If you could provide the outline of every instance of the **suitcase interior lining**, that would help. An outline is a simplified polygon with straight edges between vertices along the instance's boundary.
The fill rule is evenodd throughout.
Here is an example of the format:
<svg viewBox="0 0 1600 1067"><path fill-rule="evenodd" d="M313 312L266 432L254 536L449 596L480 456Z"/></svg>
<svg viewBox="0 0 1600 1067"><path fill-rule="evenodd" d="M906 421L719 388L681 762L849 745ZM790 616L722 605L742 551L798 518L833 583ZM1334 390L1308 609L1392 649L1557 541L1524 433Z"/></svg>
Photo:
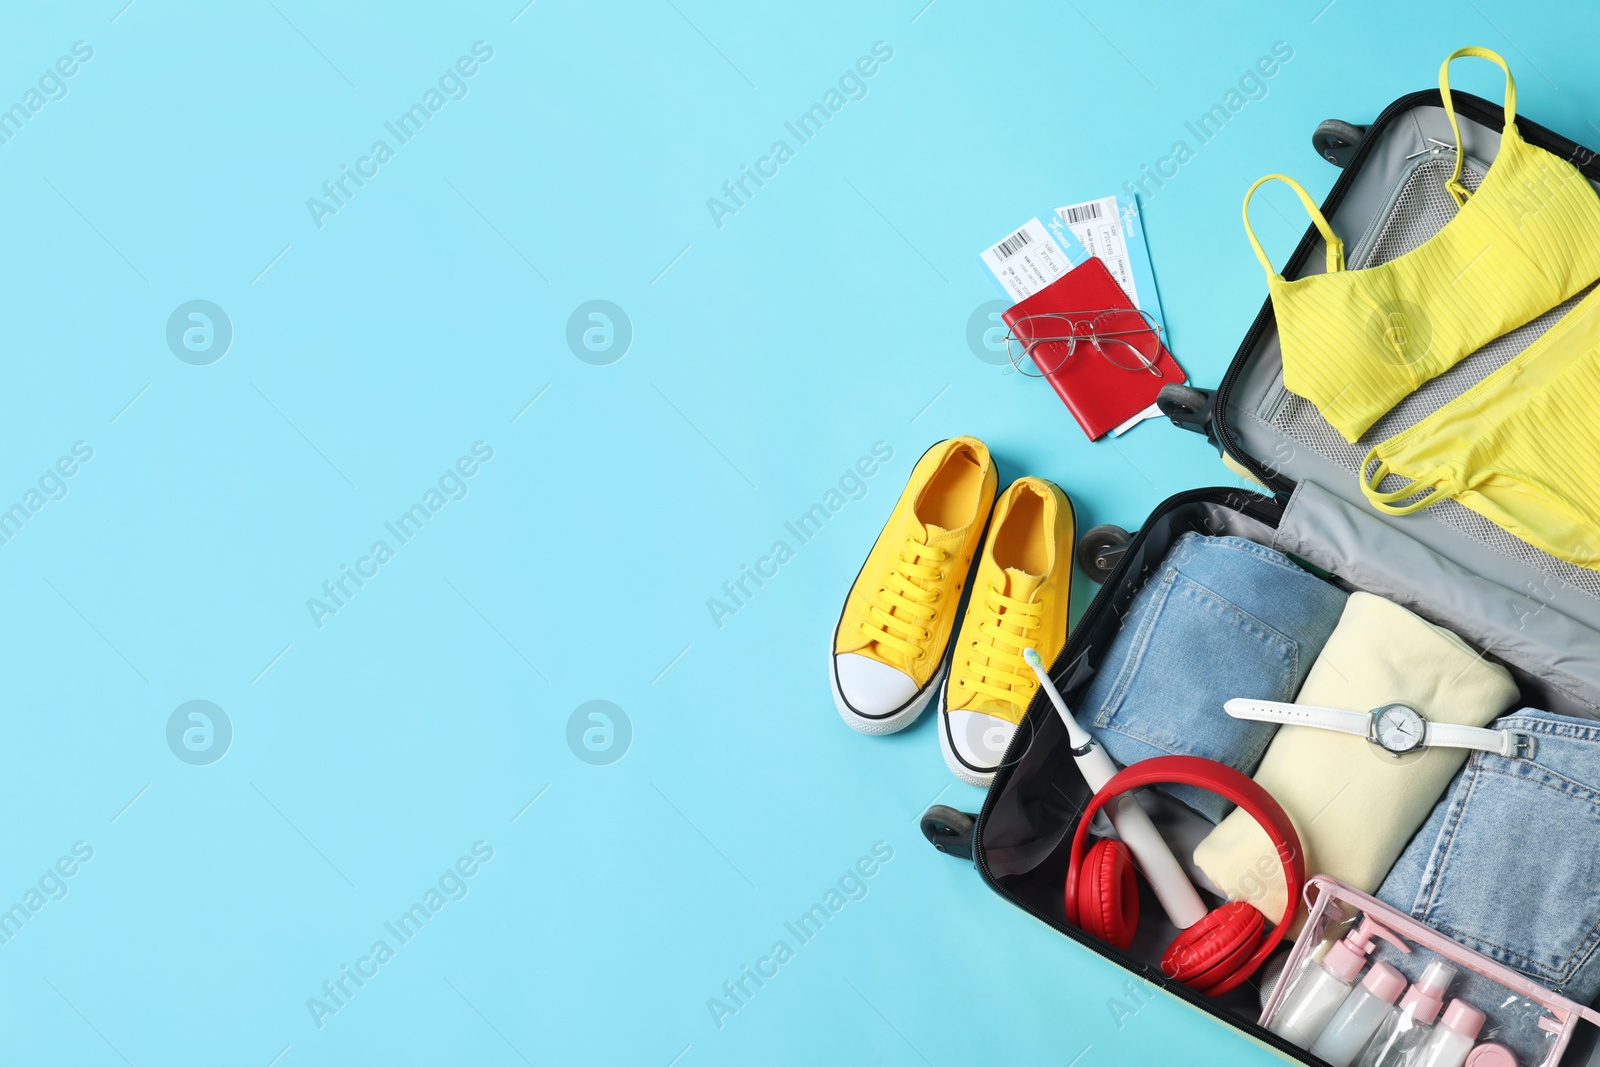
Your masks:
<svg viewBox="0 0 1600 1067"><path fill-rule="evenodd" d="M1024 721L1024 746L982 825L982 849L987 870L997 888L1014 903L1061 930L1068 931L1062 893L1077 816L1092 794L1072 759L1063 728L1048 702L1035 700ZM1181 534L1240 535L1267 546L1279 546L1275 526L1252 515L1246 494L1217 489L1230 499L1185 503L1151 516L1103 610L1084 620L1094 631L1074 640L1079 654L1053 666L1052 673L1070 708L1080 698L1134 598ZM1158 969L1161 954L1176 932L1141 879L1141 917L1135 941L1126 954L1087 939L1093 948L1156 985L1168 985ZM1212 825L1183 805L1151 790L1146 807L1181 860L1191 867L1192 850ZM1254 1025L1261 1001L1259 975L1234 992L1206 1003L1240 1024ZM1527 705L1566 707L1570 702L1545 682L1507 663ZM1335 574L1332 580L1347 590L1355 588ZM1571 1050L1563 1063L1583 1062L1584 1051L1575 1060Z"/></svg>
<svg viewBox="0 0 1600 1067"><path fill-rule="evenodd" d="M1588 289L1534 320L1490 343L1420 388L1380 419L1357 444L1351 444L1329 425L1311 402L1286 391L1274 414L1262 413L1275 429L1355 475L1371 446L1417 423L1507 363L1559 320L1587 293ZM1413 167L1403 181L1392 211L1382 219L1375 239L1359 250L1351 268L1366 268L1391 260L1423 244L1455 215L1455 205L1442 186L1453 170L1453 153L1436 150ZM1432 517L1511 557L1551 575L1600 599L1600 571L1577 567L1537 549L1451 499L1430 509ZM1482 164L1469 160L1463 169L1465 185L1475 190L1483 175ZM1404 479L1391 474L1380 488L1393 489L1405 484Z"/></svg>
<svg viewBox="0 0 1600 1067"><path fill-rule="evenodd" d="M1289 483L1312 479L1342 498L1363 505L1356 469L1370 445L1430 414L1512 358L1569 310L1582 294L1489 344L1402 401L1355 446L1345 442L1307 402L1287 392L1282 383L1281 352L1268 305L1266 324L1243 361L1229 372L1232 384L1224 417L1237 447ZM1453 165L1454 136L1441 106L1420 102L1372 135L1363 148L1364 158L1340 180L1345 189L1329 220L1346 241L1351 266L1365 267L1386 261L1422 243L1454 216L1455 204L1441 188ZM1567 613L1600 633L1600 572L1578 567L1536 549L1455 502L1446 501L1413 516L1383 518L1429 548L1515 591L1554 588L1548 595ZM1467 151L1463 180L1474 188L1499 149L1499 130L1462 113L1461 130ZM1308 225L1309 252L1287 276L1302 277L1323 271L1322 241ZM1499 102L1476 101L1473 113L1498 112Z"/></svg>

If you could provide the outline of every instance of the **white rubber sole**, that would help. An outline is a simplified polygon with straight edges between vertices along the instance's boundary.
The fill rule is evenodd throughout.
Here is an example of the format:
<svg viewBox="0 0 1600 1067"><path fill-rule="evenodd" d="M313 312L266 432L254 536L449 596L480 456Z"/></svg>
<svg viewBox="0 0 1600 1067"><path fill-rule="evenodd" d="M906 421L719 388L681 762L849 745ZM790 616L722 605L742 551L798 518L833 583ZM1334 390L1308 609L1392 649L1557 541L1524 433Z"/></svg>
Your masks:
<svg viewBox="0 0 1600 1067"><path fill-rule="evenodd" d="M833 643L829 644L829 671L831 687L837 710L846 725L858 732L869 735L884 735L897 732L909 726L919 718L937 692L942 691L942 684L948 672L948 659L944 660L924 688L902 709L888 716L879 718L863 716L850 707L844 698L839 685Z"/></svg>
<svg viewBox="0 0 1600 1067"><path fill-rule="evenodd" d="M944 695L942 689L937 711L940 746L947 767L958 779L967 784L986 789L992 784L995 771L984 773L975 772L960 760L953 750L949 735L949 721L946 714Z"/></svg>

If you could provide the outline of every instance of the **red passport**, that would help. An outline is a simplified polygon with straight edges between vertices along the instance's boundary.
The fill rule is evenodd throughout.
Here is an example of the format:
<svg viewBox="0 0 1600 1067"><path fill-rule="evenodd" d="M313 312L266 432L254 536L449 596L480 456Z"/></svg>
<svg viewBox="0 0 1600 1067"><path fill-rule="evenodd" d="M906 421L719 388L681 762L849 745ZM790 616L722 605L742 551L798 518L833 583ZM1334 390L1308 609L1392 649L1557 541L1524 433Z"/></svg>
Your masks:
<svg viewBox="0 0 1600 1067"><path fill-rule="evenodd" d="M1098 439L1152 405L1164 384L1186 382L1186 375L1161 340L1155 343L1150 361L1160 372L1159 377L1143 369L1131 370L1117 364L1080 338L1070 357L1065 342L1045 341L1035 347L1035 362L1091 441ZM1092 257L1001 315L1013 334L1025 344L1043 337L1061 336L1067 332L1061 319L1029 319L1041 315L1064 315L1084 329L1092 313L1108 309L1134 310L1133 304L1099 258Z"/></svg>

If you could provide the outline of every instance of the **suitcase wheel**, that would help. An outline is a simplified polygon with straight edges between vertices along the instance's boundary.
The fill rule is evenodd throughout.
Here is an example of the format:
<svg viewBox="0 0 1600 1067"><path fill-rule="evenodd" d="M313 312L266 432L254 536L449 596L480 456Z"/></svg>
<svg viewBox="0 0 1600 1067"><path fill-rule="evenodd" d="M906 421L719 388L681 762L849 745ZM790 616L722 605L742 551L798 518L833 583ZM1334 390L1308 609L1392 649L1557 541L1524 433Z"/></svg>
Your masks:
<svg viewBox="0 0 1600 1067"><path fill-rule="evenodd" d="M1157 397L1157 406L1161 412L1174 426L1201 434L1215 443L1213 426L1214 402L1214 393L1184 384L1173 383L1162 386Z"/></svg>
<svg viewBox="0 0 1600 1067"><path fill-rule="evenodd" d="M972 848L975 820L973 816L945 805L933 805L921 816L920 827L925 837L940 851L955 857L971 860L973 856Z"/></svg>
<svg viewBox="0 0 1600 1067"><path fill-rule="evenodd" d="M1120 561L1131 538L1127 531L1117 525L1103 524L1094 527L1085 533L1076 545L1075 556L1077 563L1087 576L1097 583L1103 584Z"/></svg>
<svg viewBox="0 0 1600 1067"><path fill-rule="evenodd" d="M1368 128L1340 120L1331 119L1320 122L1313 134L1312 141L1317 154L1336 166L1343 168L1349 163Z"/></svg>

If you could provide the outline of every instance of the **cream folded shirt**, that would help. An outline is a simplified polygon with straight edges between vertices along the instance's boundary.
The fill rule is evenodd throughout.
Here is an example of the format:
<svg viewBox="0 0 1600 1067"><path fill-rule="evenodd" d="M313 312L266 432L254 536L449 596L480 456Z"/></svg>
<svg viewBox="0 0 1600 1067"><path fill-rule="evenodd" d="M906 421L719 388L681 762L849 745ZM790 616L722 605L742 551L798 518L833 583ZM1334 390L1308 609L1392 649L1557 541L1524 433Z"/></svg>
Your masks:
<svg viewBox="0 0 1600 1067"><path fill-rule="evenodd" d="M1431 748L1396 758L1361 737L1305 726L1280 726L1254 777L1287 811L1301 839L1307 875L1323 873L1365 892L1374 892L1466 759L1466 749ZM1507 669L1490 662L1458 636L1381 597L1359 592L1350 595L1338 624L1310 672L1295 702L1366 712L1389 703L1407 704L1435 722L1483 726L1511 707L1519 693ZM1247 900L1276 923L1288 904L1282 866L1267 836L1249 815L1236 809L1212 830L1195 852L1195 864L1233 900Z"/></svg>

